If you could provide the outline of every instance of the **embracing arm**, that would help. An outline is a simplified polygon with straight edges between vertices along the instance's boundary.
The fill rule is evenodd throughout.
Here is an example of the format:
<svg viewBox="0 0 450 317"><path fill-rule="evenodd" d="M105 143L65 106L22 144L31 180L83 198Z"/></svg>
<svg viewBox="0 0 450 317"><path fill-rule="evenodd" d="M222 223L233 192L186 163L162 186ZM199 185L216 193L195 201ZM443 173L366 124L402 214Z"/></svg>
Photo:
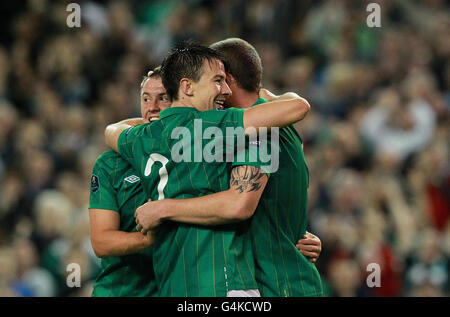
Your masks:
<svg viewBox="0 0 450 317"><path fill-rule="evenodd" d="M151 201L138 208L136 212L136 217L138 225L137 229L144 233L148 230L158 226L163 220L167 220L204 225L218 225L242 221L251 217L257 206L268 179L267 175L258 168L253 166L244 165L234 167L231 174L230 181L230 188L224 191L196 198L180 199L168 199L156 201Z"/></svg>
<svg viewBox="0 0 450 317"><path fill-rule="evenodd" d="M244 111L243 122L244 120L244 129L251 127L255 128L264 127L270 128L273 127L284 127L288 125L293 124L303 119L310 109L310 105L307 100L292 92L286 93L280 96L276 96L266 89L261 89L259 94L269 102L261 104L257 106L249 108Z"/></svg>
<svg viewBox="0 0 450 317"><path fill-rule="evenodd" d="M131 127L141 124L145 123L143 119L144 118L132 118L130 119L122 120L122 121L112 124L108 125L105 130L105 141L108 147L109 147L115 151L118 152L118 140L121 133L125 130Z"/></svg>
<svg viewBox="0 0 450 317"><path fill-rule="evenodd" d="M90 229L91 241L95 254L100 258L112 256L120 256L138 252L151 246L155 240L152 232L150 232L145 236L138 232L125 232L119 230L120 217L118 213L112 210L96 209L90 209L89 215L90 219Z"/></svg>

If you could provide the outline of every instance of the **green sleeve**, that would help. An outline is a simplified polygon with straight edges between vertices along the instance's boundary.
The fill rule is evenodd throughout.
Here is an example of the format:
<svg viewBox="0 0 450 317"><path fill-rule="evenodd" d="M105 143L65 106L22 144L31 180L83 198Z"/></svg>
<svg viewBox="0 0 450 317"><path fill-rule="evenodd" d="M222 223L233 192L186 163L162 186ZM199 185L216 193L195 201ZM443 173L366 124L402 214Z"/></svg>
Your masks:
<svg viewBox="0 0 450 317"><path fill-rule="evenodd" d="M122 132L119 137L118 142L118 149L119 153L122 157L123 158L128 161L131 157L132 149L134 141L133 135L134 136L133 130L136 130L136 127L130 127L130 128L123 131Z"/></svg>
<svg viewBox="0 0 450 317"><path fill-rule="evenodd" d="M237 149L236 154L232 163L233 168L235 166L245 165L254 166L261 169L265 173L266 173L269 178L270 174L270 170L266 163L263 163L260 158L259 143L257 142L253 142L250 145L247 139L246 144L243 149Z"/></svg>
<svg viewBox="0 0 450 317"><path fill-rule="evenodd" d="M241 127L243 130L243 116L245 109L231 108L225 110L214 110L203 112L202 115L203 122L207 124L215 125L221 128L224 136L226 136L227 128L237 128ZM259 149L259 142L253 142L250 145L246 137L245 147L241 148L237 146L234 159L233 158L232 166L247 165L254 166L260 168L269 176L269 168L260 160ZM234 141L237 141L236 137Z"/></svg>
<svg viewBox="0 0 450 317"><path fill-rule="evenodd" d="M208 111L200 112L199 113L205 125L210 125L220 127L225 134L227 127L232 127L236 128L239 127L243 128L243 119L244 109L230 108L225 110L219 110L217 109Z"/></svg>
<svg viewBox="0 0 450 317"><path fill-rule="evenodd" d="M133 150L137 140L141 137L145 130L147 125L143 123L142 125L138 125L125 130L120 134L118 141L118 150L121 157L127 161L133 166Z"/></svg>
<svg viewBox="0 0 450 317"><path fill-rule="evenodd" d="M109 168L107 160L105 160L101 155L97 160L94 166L90 181L90 187L89 208L96 209L104 209L108 210L119 211L119 209L116 198L116 190L114 189L112 177L113 172L111 168Z"/></svg>

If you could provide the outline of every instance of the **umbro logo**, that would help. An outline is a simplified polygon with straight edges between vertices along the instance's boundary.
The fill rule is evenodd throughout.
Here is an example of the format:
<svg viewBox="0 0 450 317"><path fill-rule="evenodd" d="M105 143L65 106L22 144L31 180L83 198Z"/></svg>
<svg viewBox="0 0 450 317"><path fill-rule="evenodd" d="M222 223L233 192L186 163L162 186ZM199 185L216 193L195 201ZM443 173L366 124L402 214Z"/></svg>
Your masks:
<svg viewBox="0 0 450 317"><path fill-rule="evenodd" d="M128 182L130 183L134 183L140 181L140 178L139 177L135 175L132 175L127 177L123 180Z"/></svg>

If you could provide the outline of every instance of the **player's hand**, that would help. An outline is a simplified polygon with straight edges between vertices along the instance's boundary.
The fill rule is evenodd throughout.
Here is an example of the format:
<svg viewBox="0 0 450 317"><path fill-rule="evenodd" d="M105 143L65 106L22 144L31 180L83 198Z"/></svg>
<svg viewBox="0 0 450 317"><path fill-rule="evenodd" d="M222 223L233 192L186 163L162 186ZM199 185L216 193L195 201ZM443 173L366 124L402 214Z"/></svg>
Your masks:
<svg viewBox="0 0 450 317"><path fill-rule="evenodd" d="M160 213L158 207L162 201L150 201L149 201L136 209L135 216L135 220L137 225L136 227L137 231L145 235L150 231L155 231L162 221L160 217Z"/></svg>
<svg viewBox="0 0 450 317"><path fill-rule="evenodd" d="M150 77L154 72L155 71L151 70L147 73L147 77ZM144 88L143 87L145 83L146 82L142 82L140 88Z"/></svg>
<svg viewBox="0 0 450 317"><path fill-rule="evenodd" d="M150 230L146 233L145 238L146 236L146 242L148 243L148 247L152 246L155 240L156 236L156 231Z"/></svg>
<svg viewBox="0 0 450 317"><path fill-rule="evenodd" d="M156 236L156 232L151 230L150 230L144 235L142 235L142 239L144 248L148 248L152 246L154 243Z"/></svg>
<svg viewBox="0 0 450 317"><path fill-rule="evenodd" d="M264 88L261 88L259 92L259 97L262 98L266 99L269 102L276 100L278 97L278 96L272 93L268 90Z"/></svg>
<svg viewBox="0 0 450 317"><path fill-rule="evenodd" d="M303 239L299 240L296 245L297 249L304 255L309 258L309 262L315 263L317 260L321 252L321 241L318 237L313 234L306 232Z"/></svg>

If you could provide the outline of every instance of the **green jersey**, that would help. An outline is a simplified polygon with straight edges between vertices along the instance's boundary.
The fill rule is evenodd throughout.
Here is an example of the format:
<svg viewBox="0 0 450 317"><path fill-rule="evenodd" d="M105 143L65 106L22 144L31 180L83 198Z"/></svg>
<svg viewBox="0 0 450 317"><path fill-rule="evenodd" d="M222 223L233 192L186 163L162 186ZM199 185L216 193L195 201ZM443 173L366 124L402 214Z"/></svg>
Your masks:
<svg viewBox="0 0 450 317"><path fill-rule="evenodd" d="M160 113L160 120L152 123L138 126L123 132L120 136L118 146L120 154L136 168L142 181L146 193L153 200L168 198L180 199L197 197L229 189L229 178L233 164L219 161L210 161L205 157L200 157L209 149L225 160L226 152L211 149L211 141L224 142L231 139L227 135L227 128L243 127L243 109L216 110L201 112L194 108L184 107L177 107L164 110ZM254 275L254 263L251 243L251 239L245 239L249 221L237 224L218 226L201 226L168 221L160 226L154 246L154 261L155 275L160 296L226 296L228 290L257 289ZM214 137L205 135L215 129ZM247 164L241 161L241 164L259 166L255 162ZM184 157L184 161L180 161L180 157Z"/></svg>
<svg viewBox="0 0 450 317"><path fill-rule="evenodd" d="M134 216L135 210L147 200L136 172L122 157L113 151L108 151L100 155L94 166L91 178L91 185L89 209L102 209L115 211L120 214L120 231L135 232L136 226ZM92 296L107 297L144 296L156 296L156 285L152 265L152 247L133 254L101 258L101 265L102 269L95 281Z"/></svg>
<svg viewBox="0 0 450 317"><path fill-rule="evenodd" d="M256 276L260 291L262 296L322 296L322 289L320 276L314 264L298 251L295 244L305 234L307 222L307 190L309 182L309 176L301 139L293 126L289 126L279 130L279 167L277 171L272 173L251 222L251 233L256 263ZM254 105L265 102L261 97Z"/></svg>

